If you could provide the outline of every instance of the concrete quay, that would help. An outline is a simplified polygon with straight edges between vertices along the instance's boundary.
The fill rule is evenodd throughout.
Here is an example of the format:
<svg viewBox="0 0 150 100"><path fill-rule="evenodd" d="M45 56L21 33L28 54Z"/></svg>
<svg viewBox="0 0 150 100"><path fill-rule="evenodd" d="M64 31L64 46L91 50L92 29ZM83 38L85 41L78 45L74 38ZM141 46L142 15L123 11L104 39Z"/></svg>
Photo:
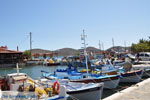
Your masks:
<svg viewBox="0 0 150 100"><path fill-rule="evenodd" d="M110 96L103 99L101 100L150 100L150 78L147 79L139 83L137 83L137 84L130 87L114 94Z"/></svg>

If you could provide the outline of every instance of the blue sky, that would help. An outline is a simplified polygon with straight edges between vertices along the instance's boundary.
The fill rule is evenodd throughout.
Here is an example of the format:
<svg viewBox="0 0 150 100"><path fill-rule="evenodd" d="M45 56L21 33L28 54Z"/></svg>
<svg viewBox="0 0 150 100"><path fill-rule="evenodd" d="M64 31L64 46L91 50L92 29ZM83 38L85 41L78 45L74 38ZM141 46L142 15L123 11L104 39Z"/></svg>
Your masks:
<svg viewBox="0 0 150 100"><path fill-rule="evenodd" d="M33 48L40 48L45 49L54 50L62 48L67 47L78 49L81 48L81 44L80 35L82 34L82 30L85 29L85 33L87 34L87 41L89 46L93 46L98 48L98 44L99 40L104 43L104 48L106 49L112 46L112 39L113 37L116 45L124 46L125 40L128 47L132 43L137 43L140 38L145 38L146 40L149 35L150 37L150 8L149 3L150 5L150 0L0 0L0 45L7 45L11 49L16 49L17 45L21 51L29 49L29 32L33 32Z"/></svg>

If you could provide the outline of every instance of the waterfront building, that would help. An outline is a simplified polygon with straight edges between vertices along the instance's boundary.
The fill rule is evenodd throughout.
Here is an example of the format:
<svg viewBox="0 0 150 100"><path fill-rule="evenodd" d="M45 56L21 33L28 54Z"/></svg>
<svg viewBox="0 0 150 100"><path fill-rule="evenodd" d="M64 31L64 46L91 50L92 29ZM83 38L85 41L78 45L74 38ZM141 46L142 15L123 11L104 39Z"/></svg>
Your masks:
<svg viewBox="0 0 150 100"><path fill-rule="evenodd" d="M12 50L8 50L8 47L6 46L1 46L0 49L0 67L12 67L16 65L16 63L21 63L23 60L23 52Z"/></svg>

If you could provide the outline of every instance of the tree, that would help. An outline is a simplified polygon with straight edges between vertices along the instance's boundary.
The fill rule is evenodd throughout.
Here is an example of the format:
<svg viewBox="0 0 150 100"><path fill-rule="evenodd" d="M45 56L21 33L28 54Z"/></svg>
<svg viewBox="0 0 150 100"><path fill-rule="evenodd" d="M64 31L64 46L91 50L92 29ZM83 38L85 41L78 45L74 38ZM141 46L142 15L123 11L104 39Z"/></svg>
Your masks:
<svg viewBox="0 0 150 100"><path fill-rule="evenodd" d="M31 56L31 52L28 50L26 50L26 52L25 50L23 54L25 58L29 59Z"/></svg>
<svg viewBox="0 0 150 100"><path fill-rule="evenodd" d="M134 52L134 53L138 53L138 52L150 52L150 39L149 40L141 39L139 40L139 43L136 44L132 44L131 48L132 52ZM150 37L149 37L150 38Z"/></svg>

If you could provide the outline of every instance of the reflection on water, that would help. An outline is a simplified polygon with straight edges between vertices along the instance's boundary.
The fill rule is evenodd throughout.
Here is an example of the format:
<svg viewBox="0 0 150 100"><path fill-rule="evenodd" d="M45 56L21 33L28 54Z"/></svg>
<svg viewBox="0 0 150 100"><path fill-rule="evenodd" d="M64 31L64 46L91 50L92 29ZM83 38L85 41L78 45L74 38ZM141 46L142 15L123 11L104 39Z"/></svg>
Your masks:
<svg viewBox="0 0 150 100"><path fill-rule="evenodd" d="M48 72L52 72L52 73L58 68L66 68L66 66L46 66L39 65L35 66L25 66L20 69L20 73L23 72L21 73L26 73L31 77L34 79L37 79L41 77L41 70L47 71ZM0 68L0 76L4 76L11 73L16 73L16 68Z"/></svg>

